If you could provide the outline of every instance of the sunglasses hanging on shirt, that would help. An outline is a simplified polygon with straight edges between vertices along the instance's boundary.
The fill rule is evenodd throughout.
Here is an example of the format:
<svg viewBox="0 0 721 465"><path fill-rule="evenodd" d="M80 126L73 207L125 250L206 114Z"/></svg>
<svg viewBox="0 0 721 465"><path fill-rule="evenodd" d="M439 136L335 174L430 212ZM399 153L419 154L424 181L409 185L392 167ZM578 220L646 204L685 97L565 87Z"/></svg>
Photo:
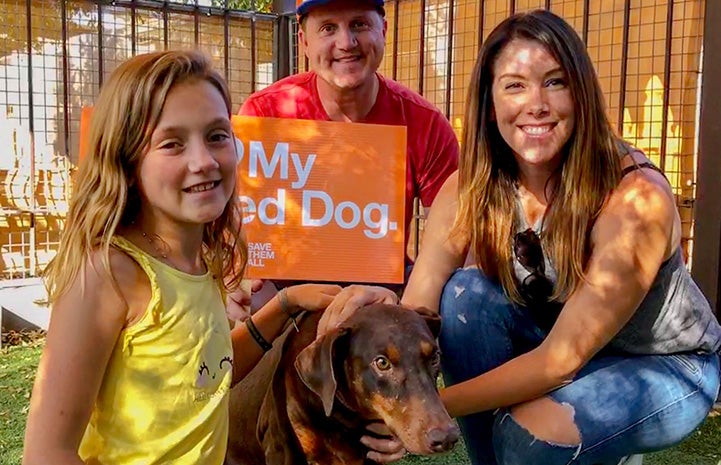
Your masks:
<svg viewBox="0 0 721 465"><path fill-rule="evenodd" d="M560 311L562 304L550 300L553 290L553 284L545 274L545 261L540 237L533 229L529 228L524 231L519 232L514 236L513 247L515 255L519 262L529 273L520 284L519 290L531 317L538 326L548 332L555 322Z"/></svg>

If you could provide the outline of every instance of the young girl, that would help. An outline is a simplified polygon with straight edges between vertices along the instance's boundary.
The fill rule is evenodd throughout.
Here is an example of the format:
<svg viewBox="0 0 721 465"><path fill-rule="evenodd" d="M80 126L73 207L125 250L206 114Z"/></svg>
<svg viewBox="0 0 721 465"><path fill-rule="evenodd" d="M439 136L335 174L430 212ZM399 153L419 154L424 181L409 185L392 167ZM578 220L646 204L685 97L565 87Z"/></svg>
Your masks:
<svg viewBox="0 0 721 465"><path fill-rule="evenodd" d="M53 308L46 343L33 391L25 439L24 464L222 464L228 435L228 388L252 369L284 326L295 306L311 310L323 310L341 288L329 285L293 286L274 299L231 333L225 314L224 294L237 286L245 266L245 245L240 236L240 216L234 194L237 157L230 121L231 107L228 86L200 52L163 52L137 56L118 67L104 87L95 105L89 136L89 154L80 171L60 248L45 274Z"/></svg>

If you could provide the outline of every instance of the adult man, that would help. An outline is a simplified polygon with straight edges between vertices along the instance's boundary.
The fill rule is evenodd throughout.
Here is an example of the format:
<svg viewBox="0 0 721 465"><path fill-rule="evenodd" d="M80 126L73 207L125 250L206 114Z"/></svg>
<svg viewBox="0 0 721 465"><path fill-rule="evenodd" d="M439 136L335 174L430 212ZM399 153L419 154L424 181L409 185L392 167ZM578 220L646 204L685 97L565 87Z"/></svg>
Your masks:
<svg viewBox="0 0 721 465"><path fill-rule="evenodd" d="M377 71L384 54L387 25L383 0L307 0L298 2L299 36L312 71L287 77L252 95L245 101L240 110L241 115L397 125L407 126L407 149L405 205L406 245L408 240L413 214L413 199L418 196L425 210L429 208L439 189L448 176L458 168L458 141L448 121L438 109L419 95L396 82L380 75ZM258 295L253 298L254 304L273 295L275 290L265 297ZM411 264L410 259L406 256L406 264Z"/></svg>
<svg viewBox="0 0 721 465"><path fill-rule="evenodd" d="M300 25L299 36L312 71L288 77L249 97L239 111L243 115L368 123L407 126L406 200L405 205L406 241L412 219L413 198L419 197L424 208L428 208L445 179L457 168L458 142L450 124L437 108L413 91L377 73L384 51L387 26L383 0L306 0L298 3L297 12Z"/></svg>

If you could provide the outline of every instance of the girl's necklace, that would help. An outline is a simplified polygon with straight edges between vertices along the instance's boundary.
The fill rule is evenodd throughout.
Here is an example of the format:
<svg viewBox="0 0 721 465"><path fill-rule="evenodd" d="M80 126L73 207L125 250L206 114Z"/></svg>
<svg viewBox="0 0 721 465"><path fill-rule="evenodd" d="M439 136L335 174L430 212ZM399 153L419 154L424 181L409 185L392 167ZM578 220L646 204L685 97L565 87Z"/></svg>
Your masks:
<svg viewBox="0 0 721 465"><path fill-rule="evenodd" d="M154 257L159 257L163 260L165 264L185 272L192 274L198 274L189 268L187 269L191 271L185 271L184 268L176 266L168 257L169 246L158 234L149 234L137 228L137 230L155 252ZM207 264L203 261L205 265L207 272ZM159 242L162 246L157 246Z"/></svg>
<svg viewBox="0 0 721 465"><path fill-rule="evenodd" d="M145 231L140 231L142 236L155 251L164 261L168 259L167 253L160 249L156 244L156 240L160 240L158 235L153 235L151 236L144 232Z"/></svg>

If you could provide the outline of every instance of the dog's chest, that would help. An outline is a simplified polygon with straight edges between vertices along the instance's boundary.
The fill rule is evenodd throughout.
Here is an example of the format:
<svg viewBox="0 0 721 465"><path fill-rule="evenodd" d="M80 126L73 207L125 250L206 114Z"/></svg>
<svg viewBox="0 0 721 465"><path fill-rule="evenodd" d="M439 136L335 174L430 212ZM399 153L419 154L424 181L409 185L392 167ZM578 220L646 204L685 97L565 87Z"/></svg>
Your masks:
<svg viewBox="0 0 721 465"><path fill-rule="evenodd" d="M360 438L357 432L348 431L338 424L327 418L304 418L301 422L296 416L295 420L291 414L290 423L303 455L309 465L364 465L366 449L360 442Z"/></svg>

